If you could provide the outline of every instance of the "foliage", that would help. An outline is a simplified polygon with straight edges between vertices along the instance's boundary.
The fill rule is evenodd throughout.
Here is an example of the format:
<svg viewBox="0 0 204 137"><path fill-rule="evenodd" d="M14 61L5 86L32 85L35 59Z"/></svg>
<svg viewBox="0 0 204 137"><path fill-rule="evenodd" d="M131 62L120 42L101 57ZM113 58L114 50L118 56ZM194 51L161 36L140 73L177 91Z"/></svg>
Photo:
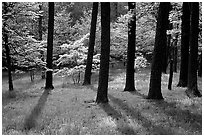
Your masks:
<svg viewBox="0 0 204 137"><path fill-rule="evenodd" d="M135 69L139 69L147 67L147 66L149 63L148 64L147 59L142 56L137 56L135 60L135 66L134 67Z"/></svg>

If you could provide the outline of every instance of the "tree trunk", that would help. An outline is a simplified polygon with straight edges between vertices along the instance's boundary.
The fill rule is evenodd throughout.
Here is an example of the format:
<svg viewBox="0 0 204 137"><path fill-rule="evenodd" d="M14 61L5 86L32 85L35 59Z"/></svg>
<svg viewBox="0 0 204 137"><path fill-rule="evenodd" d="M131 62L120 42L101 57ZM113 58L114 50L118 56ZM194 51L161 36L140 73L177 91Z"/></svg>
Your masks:
<svg viewBox="0 0 204 137"><path fill-rule="evenodd" d="M168 44L167 41L167 34L165 33L163 37L163 41L160 42L163 44L162 49L163 47L162 51L163 49L162 55L163 53L162 64L162 72L166 74L168 72L166 72L168 64L168 56L167 49L168 51L167 44ZM162 13L164 18L163 19L163 24L165 31L168 29L170 29L169 25L170 26L168 18L169 16L169 12L171 7L170 3L169 6L166 12Z"/></svg>
<svg viewBox="0 0 204 137"><path fill-rule="evenodd" d="M126 83L124 91L135 91L135 87L134 74L135 71L134 70L135 54L135 38L136 22L136 17L134 9L135 9L135 3L133 2L128 2L128 7L131 14L131 17L128 22L128 40L127 57L126 74Z"/></svg>
<svg viewBox="0 0 204 137"><path fill-rule="evenodd" d="M91 25L90 33L89 42L88 54L87 58L86 67L85 73L83 86L84 85L90 85L91 83L91 74L92 66L93 56L94 50L95 40L96 26L97 22L98 6L98 2L93 2L92 16Z"/></svg>
<svg viewBox="0 0 204 137"><path fill-rule="evenodd" d="M202 54L199 55L198 64L199 62L198 71L198 76L201 77L202 77Z"/></svg>
<svg viewBox="0 0 204 137"><path fill-rule="evenodd" d="M38 29L39 39L38 37L39 41L42 41L42 20L43 16L40 14L42 13L40 13L38 21ZM41 78L44 79L45 79L45 73L43 68L41 75ZM44 51L40 54L42 54L41 57L42 55L41 59L44 63ZM39 12L42 11L42 5L39 5Z"/></svg>
<svg viewBox="0 0 204 137"><path fill-rule="evenodd" d="M4 30L4 35L3 33L4 37L4 43L6 51L7 64L8 72L8 79L9 87L9 91L12 91L13 89L12 75L11 72L11 65L10 50L8 44L8 35Z"/></svg>
<svg viewBox="0 0 204 137"><path fill-rule="evenodd" d="M164 47L163 49L164 43L162 42L166 41L166 34L167 26L165 22L168 17L168 14L165 13L169 13L170 7L170 3L168 2L161 2L159 6L156 31L155 42L153 58L152 62L151 71L150 82L149 91L147 99L163 99L163 97L161 91L161 80L163 61L163 56L164 56L163 52L165 52Z"/></svg>
<svg viewBox="0 0 204 137"><path fill-rule="evenodd" d="M39 39L41 42L42 38L42 16L40 12L38 23L39 28L38 29ZM39 5L39 11L42 11L42 5Z"/></svg>
<svg viewBox="0 0 204 137"><path fill-rule="evenodd" d="M110 3L108 2L101 2L101 48L100 65L99 78L99 82L96 101L98 103L107 103L108 101L108 95L107 97L108 91L108 82L109 68L109 64L110 46Z"/></svg>
<svg viewBox="0 0 204 137"><path fill-rule="evenodd" d="M189 49L189 41L190 25L190 14L189 3L187 2L183 2L183 8L182 6L183 12L182 18L181 33L181 55L180 72L179 81L177 85L179 87L186 87L188 82L188 65Z"/></svg>
<svg viewBox="0 0 204 137"><path fill-rule="evenodd" d="M191 12L190 19L190 37L189 41L190 49L189 61L188 68L188 81L186 93L188 97L201 97L201 93L198 91L197 82L197 69L198 63L197 65L198 49L198 39L199 27L198 29L199 21L199 3L197 2L193 2L191 3L190 4L190 8Z"/></svg>
<svg viewBox="0 0 204 137"><path fill-rule="evenodd" d="M176 34L174 39L173 40L173 56L174 54L173 59L173 71L176 72L177 72L177 58L178 54L177 56L178 49L177 46L178 38L178 34Z"/></svg>
<svg viewBox="0 0 204 137"><path fill-rule="evenodd" d="M170 70L169 74L170 72L169 76L168 89L171 90L172 89L172 85L173 73L173 61L174 60L170 59Z"/></svg>
<svg viewBox="0 0 204 137"><path fill-rule="evenodd" d="M170 60L170 53L171 39L171 34L168 34L167 37L167 45L166 54L167 58L166 63L166 69L167 71L168 64Z"/></svg>
<svg viewBox="0 0 204 137"><path fill-rule="evenodd" d="M49 5L49 12L48 27L48 35L47 42L48 40L47 49L47 69L48 69L46 73L46 84L45 89L54 89L54 87L52 83L53 79L52 81L53 77L52 79L52 62L53 46L53 39L54 23L54 2L50 2L48 3Z"/></svg>
<svg viewBox="0 0 204 137"><path fill-rule="evenodd" d="M13 91L13 83L12 79L11 66L11 60L10 53L10 49L8 43L9 45L8 40L8 33L6 27L7 25L6 20L8 19L5 19L4 23L3 21L3 36L4 44L6 51L7 66L8 72L8 77L9 91ZM3 4L3 14L7 14L8 12L8 6L6 2L3 2L4 6ZM8 93L11 95L11 92Z"/></svg>

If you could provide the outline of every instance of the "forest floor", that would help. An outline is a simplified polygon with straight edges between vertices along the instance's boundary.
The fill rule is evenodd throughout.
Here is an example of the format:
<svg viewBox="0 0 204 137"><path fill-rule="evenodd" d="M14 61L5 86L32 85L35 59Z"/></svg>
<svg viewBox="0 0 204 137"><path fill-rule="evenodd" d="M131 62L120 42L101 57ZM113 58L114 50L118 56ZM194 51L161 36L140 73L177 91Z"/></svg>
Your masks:
<svg viewBox="0 0 204 137"><path fill-rule="evenodd" d="M108 135L116 134L121 135L127 134L158 135L172 135L170 134L182 135L186 134L190 135L197 134L202 135L202 98L196 98L190 99L186 96L185 91L186 88L181 88L177 87L179 73L174 73L173 86L171 91L167 89L168 79L168 74L162 74L162 92L164 100L156 101L158 100L145 99L148 93L150 74L150 69L143 69L135 74L135 86L137 90L133 93L129 92L123 92L125 81L125 69L121 67L111 68L109 78L109 88L108 92L109 104L95 104L94 102L97 92L98 73L92 74L92 85L88 86L83 86L80 84L73 84L73 82L70 78L54 77L53 82L55 88L47 94L48 91L44 90L45 80L41 80L38 74L34 82L30 82L30 78L25 75L14 80L14 86L16 94L16 98L8 98L8 87L7 80L3 77L2 86L2 134L33 134L37 135L42 134L56 134L61 135L68 134L85 135L83 134ZM202 82L200 77L198 83L199 90L202 92Z"/></svg>

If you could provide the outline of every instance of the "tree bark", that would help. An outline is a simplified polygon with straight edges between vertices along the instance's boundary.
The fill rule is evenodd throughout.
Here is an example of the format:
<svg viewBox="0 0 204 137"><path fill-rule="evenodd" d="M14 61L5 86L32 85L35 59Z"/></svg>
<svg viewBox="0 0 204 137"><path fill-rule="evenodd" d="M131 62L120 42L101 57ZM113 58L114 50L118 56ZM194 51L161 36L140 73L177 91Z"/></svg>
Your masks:
<svg viewBox="0 0 204 137"><path fill-rule="evenodd" d="M197 69L198 65L197 61L198 53L198 39L199 27L198 29L199 21L199 3L197 2L191 2L190 5L190 9L191 13L190 18L190 37L189 41L190 49L189 61L188 68L188 81L186 93L188 97L201 97L201 93L198 91L197 82Z"/></svg>
<svg viewBox="0 0 204 137"><path fill-rule="evenodd" d="M88 54L87 58L86 67L84 79L83 85L90 85L91 83L91 74L92 66L93 56L94 50L95 40L96 26L97 22L98 6L98 2L93 2L92 16L91 25L90 33L89 42Z"/></svg>
<svg viewBox="0 0 204 137"><path fill-rule="evenodd" d="M39 39L38 37L39 41L42 41L42 34L43 36L42 31L42 20L43 16L40 14L42 13L40 13L38 21L38 31ZM45 79L45 73L44 68L41 73L41 78L44 79ZM42 51L41 56L42 56L41 59L44 63L44 51ZM39 12L42 11L42 5L39 5Z"/></svg>
<svg viewBox="0 0 204 137"><path fill-rule="evenodd" d="M49 12L48 27L48 34L47 43L48 41L47 48L47 68L50 69L46 71L46 84L45 89L54 89L54 87L52 83L53 79L52 74L52 62L53 46L53 39L54 23L54 2L50 2L48 3L49 5Z"/></svg>
<svg viewBox="0 0 204 137"><path fill-rule="evenodd" d="M109 64L110 46L110 3L108 2L101 2L101 48L100 65L99 78L99 82L97 94L96 103L107 103L108 101L108 95L107 97L108 91L108 82L109 68Z"/></svg>
<svg viewBox="0 0 204 137"><path fill-rule="evenodd" d="M173 61L174 60L170 59L170 69L169 76L168 89L171 90L172 89L172 85L173 73Z"/></svg>
<svg viewBox="0 0 204 137"><path fill-rule="evenodd" d="M199 62L198 71L198 76L201 77L202 77L202 54L199 55L198 64Z"/></svg>
<svg viewBox="0 0 204 137"><path fill-rule="evenodd" d="M173 71L176 72L177 72L177 62L178 50L177 46L178 38L178 34L175 34L175 38L173 40Z"/></svg>
<svg viewBox="0 0 204 137"><path fill-rule="evenodd" d="M131 2L133 3L129 2L128 3L128 7L131 14L131 16L128 22L128 40L127 57L126 74L126 83L124 91L135 91L135 86L134 75L135 69L134 71L135 54L135 38L136 22L136 17L134 9L135 11L135 4L137 3Z"/></svg>
<svg viewBox="0 0 204 137"><path fill-rule="evenodd" d="M161 2L159 6L158 16L157 21L156 33L155 40L154 51L152 63L151 70L150 82L149 91L147 99L163 99L163 97L161 91L161 78L162 72L163 60L162 60L164 55L163 52L165 52L164 47L163 49L164 44L163 41L166 41L166 28L167 26L165 22L168 17L168 14L165 13L169 13L170 7L170 3L168 2Z"/></svg>
<svg viewBox="0 0 204 137"><path fill-rule="evenodd" d="M183 8L182 6L183 12L182 18L181 33L181 55L180 72L179 81L177 85L179 87L186 87L188 82L188 65L189 49L189 44L190 22L190 14L189 3L187 2L183 2Z"/></svg>
<svg viewBox="0 0 204 137"><path fill-rule="evenodd" d="M168 72L166 72L168 64L168 56L167 49L168 51L167 47L167 43L168 45L167 40L167 34L165 33L163 37L163 41L160 42L163 43L162 50L163 50L162 55L163 53L162 64L162 72L166 74ZM168 18L169 16L169 12L171 8L171 7L170 3L168 8L167 6L167 11L161 14L163 14L163 24L165 31L171 27L168 26L170 26Z"/></svg>
<svg viewBox="0 0 204 137"><path fill-rule="evenodd" d="M7 24L6 22L7 18L3 23L3 36L4 44L6 51L7 66L8 72L8 77L9 91L13 91L13 83L12 79L11 66L11 62L10 51L8 39L8 33L6 28ZM6 2L3 2L3 14L7 14L8 12L8 6ZM9 92L10 96L11 95L10 93L12 92Z"/></svg>

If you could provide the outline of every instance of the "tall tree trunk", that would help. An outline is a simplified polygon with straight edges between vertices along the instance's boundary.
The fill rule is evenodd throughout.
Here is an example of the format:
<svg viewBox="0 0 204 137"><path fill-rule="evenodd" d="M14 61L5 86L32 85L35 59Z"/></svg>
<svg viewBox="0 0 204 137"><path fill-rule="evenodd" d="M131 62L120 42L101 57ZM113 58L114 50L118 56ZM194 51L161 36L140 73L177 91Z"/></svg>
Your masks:
<svg viewBox="0 0 204 137"><path fill-rule="evenodd" d="M40 42L42 39L42 17L41 13L40 13L38 21L38 26L39 26L38 30L39 38ZM39 12L42 11L42 5L39 5Z"/></svg>
<svg viewBox="0 0 204 137"><path fill-rule="evenodd" d="M168 34L167 37L167 43L166 56L167 57L166 64L166 71L171 57L170 53L171 54L170 50L171 46L170 48L171 44L171 34Z"/></svg>
<svg viewBox="0 0 204 137"><path fill-rule="evenodd" d="M202 77L202 52L199 56L198 61L199 65L198 66L198 76L201 77Z"/></svg>
<svg viewBox="0 0 204 137"><path fill-rule="evenodd" d="M199 21L199 3L197 2L193 2L191 3L190 4L190 9L191 13L190 18L190 37L189 41L190 49L189 61L188 68L188 81L186 93L188 97L201 97L201 93L198 91L197 82L197 70L198 62L197 64L198 50L198 39L199 27L198 29Z"/></svg>
<svg viewBox="0 0 204 137"><path fill-rule="evenodd" d="M135 11L135 3L133 2L128 2L128 7L131 14L131 16L128 22L128 40L127 57L126 74L126 83L124 91L135 91L135 86L134 75L135 69L134 71L135 54L135 38L136 22L136 17L134 9Z"/></svg>
<svg viewBox="0 0 204 137"><path fill-rule="evenodd" d="M96 101L98 103L107 103L108 101L108 95L107 97L108 91L108 82L109 68L109 64L110 46L110 3L108 2L101 2L101 48L100 65L99 78L99 82Z"/></svg>
<svg viewBox="0 0 204 137"><path fill-rule="evenodd" d="M12 91L13 89L13 84L11 70L11 64L10 49L8 43L8 36L7 32L4 31L4 35L3 33L4 37L4 43L6 51L7 64L8 72L8 76L9 80L8 78L9 87L9 91Z"/></svg>
<svg viewBox="0 0 204 137"><path fill-rule="evenodd" d="M178 34L175 34L175 38L173 38L173 56L174 54L173 59L173 71L176 72L177 72L177 59L178 53L177 55L178 51L177 45L178 39Z"/></svg>
<svg viewBox="0 0 204 137"><path fill-rule="evenodd" d="M9 91L14 91L13 90L13 83L12 79L11 66L11 62L10 51L8 39L8 32L6 28L7 24L6 21L8 19L5 19L5 21L3 23L3 36L4 44L6 51L7 66L8 72L8 77ZM7 14L8 12L8 6L7 2L3 2L3 14ZM9 93L11 96L11 92Z"/></svg>
<svg viewBox="0 0 204 137"><path fill-rule="evenodd" d="M170 69L169 76L168 89L171 90L172 89L172 85L173 73L173 61L174 60L170 59Z"/></svg>
<svg viewBox="0 0 204 137"><path fill-rule="evenodd" d="M48 36L47 40L48 44L47 45L47 69L48 69L46 73L46 84L45 89L54 89L54 87L52 83L53 82L52 71L53 73L52 68L52 62L53 46L53 39L54 23L54 2L50 2L48 3L49 5L49 12L48 27Z"/></svg>
<svg viewBox="0 0 204 137"><path fill-rule="evenodd" d="M166 51L163 47L164 46L163 41L166 41L166 34L167 26L165 22L168 17L168 14L165 13L169 13L170 7L170 3L168 2L161 2L159 6L158 16L157 21L156 33L155 40L154 51L152 63L151 69L151 73L150 82L149 91L147 99L163 99L163 97L161 91L161 80L162 70L163 62L162 64L163 54L162 53Z"/></svg>
<svg viewBox="0 0 204 137"><path fill-rule="evenodd" d="M42 20L43 16L41 14L42 9L42 5L39 5L39 12L40 16L39 14L38 25L38 31L39 39L38 37L39 41L42 41ZM45 79L45 72L46 71L42 70L41 77L43 79ZM44 51L42 51L41 56L42 56L41 59L44 63Z"/></svg>
<svg viewBox="0 0 204 137"><path fill-rule="evenodd" d="M162 51L163 49L162 55L163 53L162 64L162 72L166 74L168 72L166 72L168 64L168 56L167 49L168 51L167 47L168 49L167 44L168 44L167 41L167 34L164 34L163 39L164 40L160 42L163 44L162 49L163 47ZM171 8L171 7L170 3L169 6L166 12L162 13L164 18L163 19L163 24L165 31L168 29L170 29L170 26L168 18L169 16L169 12Z"/></svg>
<svg viewBox="0 0 204 137"><path fill-rule="evenodd" d="M92 66L93 56L94 50L95 40L96 26L97 22L98 6L98 2L93 2L92 14L91 27L90 32L89 43L88 54L87 58L86 67L84 79L84 81L83 85L90 85L91 83L91 74Z"/></svg>
<svg viewBox="0 0 204 137"><path fill-rule="evenodd" d="M181 55L180 72L179 81L177 85L179 87L186 87L188 82L188 65L189 49L189 41L190 25L190 12L189 3L187 2L183 2L183 8L182 6L183 12L182 18L181 33Z"/></svg>

